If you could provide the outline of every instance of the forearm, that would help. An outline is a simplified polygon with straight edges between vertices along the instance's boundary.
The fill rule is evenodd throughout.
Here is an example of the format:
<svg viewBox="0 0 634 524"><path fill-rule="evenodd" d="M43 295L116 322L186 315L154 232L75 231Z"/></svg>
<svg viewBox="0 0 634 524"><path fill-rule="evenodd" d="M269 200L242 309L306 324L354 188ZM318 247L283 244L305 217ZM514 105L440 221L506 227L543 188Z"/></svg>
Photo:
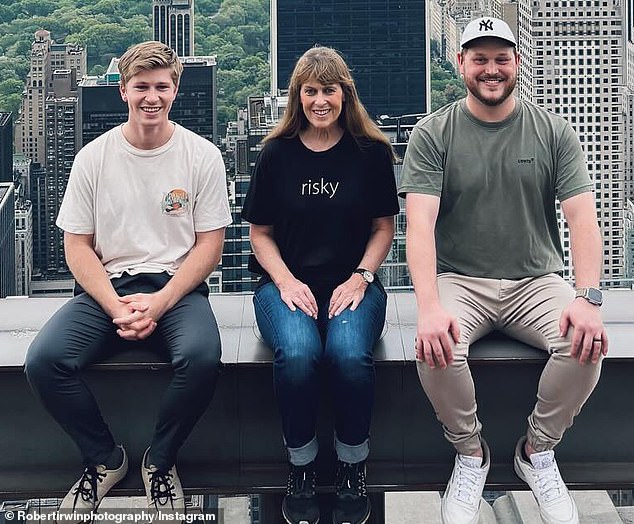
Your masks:
<svg viewBox="0 0 634 524"><path fill-rule="evenodd" d="M406 239L406 257L410 273L414 287L415 294L419 308L423 306L436 305L439 303L439 297L436 279L437 275L436 262L436 258L435 239L433 231L423 227L416 227L408 224Z"/></svg>
<svg viewBox="0 0 634 524"><path fill-rule="evenodd" d="M224 228L218 230L204 233L205 238L201 238L199 233L196 242L174 275L164 287L157 293L165 299L165 312L171 308L206 279L215 269L220 261L224 239Z"/></svg>
<svg viewBox="0 0 634 524"><path fill-rule="evenodd" d="M372 272L376 272L389 253L394 235L394 221L392 217L384 217L374 220L373 228L363 256L358 266Z"/></svg>
<svg viewBox="0 0 634 524"><path fill-rule="evenodd" d="M251 242L254 254L259 263L268 274L276 285L279 287L281 282L290 278L294 278L294 276L283 260L278 247L272 236L272 228L271 234L259 232L254 232L254 226L251 226L252 230L251 238Z"/></svg>
<svg viewBox="0 0 634 524"><path fill-rule="evenodd" d="M601 276L602 258L602 239L598 226L594 223L588 223L579 225L570 229L571 245L571 250L573 262L576 287L598 287Z"/></svg>
<svg viewBox="0 0 634 524"><path fill-rule="evenodd" d="M71 241L67 241L65 253L67 263L75 279L88 295L92 297L103 309L111 318L114 318L116 309L119 304L118 300L119 296L114 289L105 269L91 245Z"/></svg>
<svg viewBox="0 0 634 524"><path fill-rule="evenodd" d="M585 192L565 200L561 204L570 231L571 251L575 276L575 286L580 287L598 287L601 275L602 257L602 239L597 220L594 197L591 192Z"/></svg>

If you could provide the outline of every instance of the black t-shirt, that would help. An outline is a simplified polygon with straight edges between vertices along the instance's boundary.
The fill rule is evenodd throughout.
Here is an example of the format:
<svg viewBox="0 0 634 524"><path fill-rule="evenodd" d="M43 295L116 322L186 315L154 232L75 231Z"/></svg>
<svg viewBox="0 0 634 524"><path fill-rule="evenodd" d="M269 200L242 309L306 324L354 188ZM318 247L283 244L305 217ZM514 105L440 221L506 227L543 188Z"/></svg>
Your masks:
<svg viewBox="0 0 634 524"><path fill-rule="evenodd" d="M268 142L260 153L242 211L242 218L253 224L273 226L275 240L283 260L295 277L307 284L316 296L327 297L335 287L347 280L362 258L369 238L373 218L396 215L399 211L391 154L386 144L369 141L361 148L349 133L345 133L341 140L327 151L315 152L307 148L299 138L279 138ZM248 265L252 271L267 276L252 254Z"/></svg>

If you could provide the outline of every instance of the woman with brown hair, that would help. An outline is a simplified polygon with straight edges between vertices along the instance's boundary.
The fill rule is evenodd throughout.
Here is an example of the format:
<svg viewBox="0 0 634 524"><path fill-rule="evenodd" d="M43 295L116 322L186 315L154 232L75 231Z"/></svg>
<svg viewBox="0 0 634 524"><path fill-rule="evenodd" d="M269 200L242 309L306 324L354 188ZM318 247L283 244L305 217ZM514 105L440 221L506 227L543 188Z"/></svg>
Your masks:
<svg viewBox="0 0 634 524"><path fill-rule="evenodd" d="M254 296L256 319L263 338L274 351L274 386L282 417L284 440L289 453L290 471L282 512L287 523L316 523L320 517L315 490L316 478L314 464L318 449L315 428L318 400L320 368L325 368L335 404L335 447L338 458L333 522L364 523L371 514L365 486L365 462L369 452L369 431L374 390L373 350L385 322L386 294L375 274L390 248L394 233L393 215L399 212L393 169L393 152L389 142L368 115L359 100L348 66L335 50L317 46L307 51L298 61L291 77L286 114L264 141L243 209L243 217L251 223L252 269L263 275Z"/></svg>

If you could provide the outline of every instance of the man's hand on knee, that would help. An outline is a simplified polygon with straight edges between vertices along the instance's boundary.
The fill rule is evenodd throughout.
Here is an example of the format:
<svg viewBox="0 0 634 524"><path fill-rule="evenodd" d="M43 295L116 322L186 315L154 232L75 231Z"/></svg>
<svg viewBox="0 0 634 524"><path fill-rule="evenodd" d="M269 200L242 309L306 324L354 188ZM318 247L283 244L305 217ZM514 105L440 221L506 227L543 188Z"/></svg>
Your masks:
<svg viewBox="0 0 634 524"><path fill-rule="evenodd" d="M453 347L459 340L460 332L457 319L453 317L440 305L420 308L417 326L417 335L415 341L416 358L425 362L432 369L437 367L444 369L454 361Z"/></svg>
<svg viewBox="0 0 634 524"><path fill-rule="evenodd" d="M578 358L581 365L590 360L593 364L598 362L601 354L608 355L608 342L607 333L602 321L599 307L588 302L582 298L576 298L562 313L559 324L561 337L566 337L571 326L573 330L571 341L571 357Z"/></svg>

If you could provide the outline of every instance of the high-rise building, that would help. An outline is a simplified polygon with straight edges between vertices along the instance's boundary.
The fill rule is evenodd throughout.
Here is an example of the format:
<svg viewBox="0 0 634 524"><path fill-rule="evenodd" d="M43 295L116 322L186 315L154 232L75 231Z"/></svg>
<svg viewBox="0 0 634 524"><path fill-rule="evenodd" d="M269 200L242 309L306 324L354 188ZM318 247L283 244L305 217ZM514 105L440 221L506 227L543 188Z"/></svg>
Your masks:
<svg viewBox="0 0 634 524"><path fill-rule="evenodd" d="M227 154L235 157L229 163L234 169L228 173L230 180L229 186L230 208L233 220L226 230L222 261L222 288L224 292L233 292L252 291L260 277L248 271L248 261L251 250L249 235L249 224L241 219L242 209L258 153L261 149L261 141L279 120L285 110L287 102L287 96L251 96L248 100L248 107L246 111L239 111L238 121L228 127L227 143L228 147Z"/></svg>
<svg viewBox="0 0 634 524"><path fill-rule="evenodd" d="M13 140L12 117L12 113L8 112L0 112L0 182L13 182Z"/></svg>
<svg viewBox="0 0 634 524"><path fill-rule="evenodd" d="M32 203L33 257L33 275L35 279L44 279L46 276L47 262L46 258L47 250L47 244L46 242L48 229L46 207L47 201L47 173L45 168L37 163L31 163L29 171L29 187L30 199Z"/></svg>
<svg viewBox="0 0 634 524"><path fill-rule="evenodd" d="M60 278L60 274L71 278L64 254L63 233L55 224L66 188L74 158L79 146L79 124L78 99L76 95L76 86L71 76L71 72L58 70L54 74L56 83L59 83L55 96L48 96L45 106L47 140L46 141L46 203L45 207L46 219L46 264L45 269L48 277Z"/></svg>
<svg viewBox="0 0 634 524"><path fill-rule="evenodd" d="M181 57L184 67L181 78L178 93L170 112L170 119L213 142L217 140L216 63L215 56ZM85 145L108 130L126 121L128 113L127 105L123 102L119 93L119 73L117 67L118 59L113 59L106 73L99 77L86 77L79 83L79 111L81 115L81 146Z"/></svg>
<svg viewBox="0 0 634 524"><path fill-rule="evenodd" d="M15 295L16 291L16 271L15 242L15 206L14 187L12 183L8 182L0 182L0 298Z"/></svg>
<svg viewBox="0 0 634 524"><path fill-rule="evenodd" d="M429 55L429 37L426 20L426 0L367 0L363 1L343 0L271 0L271 54L272 92L286 88L293 68L298 58L307 50L317 44L332 47L341 52L352 71L360 98L371 116L386 115L397 115L426 112L430 104Z"/></svg>
<svg viewBox="0 0 634 524"><path fill-rule="evenodd" d="M576 130L586 155L588 168L594 181L598 216L603 236L603 262L602 277L607 285L624 277L625 142L625 80L626 60L624 43L626 34L624 4L619 0L605 0L601 2L582 2L534 0L520 2L518 17L519 46L522 56L520 69L519 92L521 96L566 118ZM566 257L565 277L572 278L569 232L561 218L563 243Z"/></svg>
<svg viewBox="0 0 634 524"><path fill-rule="evenodd" d="M35 34L35 39L32 44L30 64L30 70L28 74L20 111L15 127L15 142L16 152L22 153L41 165L46 166L46 141L45 106L47 98L54 94L54 80L53 73L58 70L70 71L74 78L80 78L86 73L87 67L86 50L82 47L75 44L57 44L51 38L50 32L45 30L38 30Z"/></svg>
<svg viewBox="0 0 634 524"><path fill-rule="evenodd" d="M16 295L27 296L31 295L31 282L33 271L33 234L32 205L30 201L18 199L16 202L15 215L15 263Z"/></svg>
<svg viewBox="0 0 634 524"><path fill-rule="evenodd" d="M13 158L13 168L15 189L19 199L30 200L31 182L31 171L33 163L30 159L21 154L16 154Z"/></svg>
<svg viewBox="0 0 634 524"><path fill-rule="evenodd" d="M179 57L194 56L194 0L153 0L153 20L154 40L163 42L175 51Z"/></svg>

